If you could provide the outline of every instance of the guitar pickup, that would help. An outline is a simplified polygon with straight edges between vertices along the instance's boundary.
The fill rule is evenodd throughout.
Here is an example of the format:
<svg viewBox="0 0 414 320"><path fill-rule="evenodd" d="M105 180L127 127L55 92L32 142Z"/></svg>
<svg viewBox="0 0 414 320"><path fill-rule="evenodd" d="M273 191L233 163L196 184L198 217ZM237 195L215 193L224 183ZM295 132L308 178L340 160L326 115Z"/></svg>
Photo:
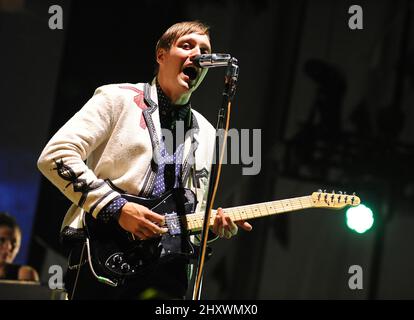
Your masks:
<svg viewBox="0 0 414 320"><path fill-rule="evenodd" d="M179 217L176 212L171 212L173 213L165 214L165 221L170 235L179 235L182 233Z"/></svg>

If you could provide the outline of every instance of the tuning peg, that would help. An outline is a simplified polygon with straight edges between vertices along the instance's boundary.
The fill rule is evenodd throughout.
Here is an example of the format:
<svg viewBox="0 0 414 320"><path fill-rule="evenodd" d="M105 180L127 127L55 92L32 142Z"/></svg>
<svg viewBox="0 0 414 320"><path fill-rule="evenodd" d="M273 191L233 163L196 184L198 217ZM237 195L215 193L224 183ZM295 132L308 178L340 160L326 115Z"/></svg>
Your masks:
<svg viewBox="0 0 414 320"><path fill-rule="evenodd" d="M357 194L354 192L351 194L354 196Z"/></svg>
<svg viewBox="0 0 414 320"><path fill-rule="evenodd" d="M335 194L335 190L332 190L332 194Z"/></svg>
<svg viewBox="0 0 414 320"><path fill-rule="evenodd" d="M341 191L337 192L341 195L344 193Z"/></svg>
<svg viewBox="0 0 414 320"><path fill-rule="evenodd" d="M319 188L317 192L322 193L322 190L320 189Z"/></svg>
<svg viewBox="0 0 414 320"><path fill-rule="evenodd" d="M344 195L347 195L346 191L344 191Z"/></svg>
<svg viewBox="0 0 414 320"><path fill-rule="evenodd" d="M325 188L323 192L326 193L326 189Z"/></svg>

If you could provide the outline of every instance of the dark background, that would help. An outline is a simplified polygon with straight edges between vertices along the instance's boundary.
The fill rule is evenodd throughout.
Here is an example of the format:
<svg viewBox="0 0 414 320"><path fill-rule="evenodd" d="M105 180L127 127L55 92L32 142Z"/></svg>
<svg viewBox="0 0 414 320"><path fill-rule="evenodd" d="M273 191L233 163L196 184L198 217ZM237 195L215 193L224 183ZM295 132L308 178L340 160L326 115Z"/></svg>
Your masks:
<svg viewBox="0 0 414 320"><path fill-rule="evenodd" d="M224 165L217 204L224 207L308 195L320 188L354 192L375 211L376 221L373 229L362 235L351 232L345 225L345 211L311 210L254 220L252 233L242 232L232 240L219 240L213 244L215 255L206 266L202 297L209 299L414 299L414 250L414 223L411 205L414 195L413 164L414 156L414 110L411 106L414 99L413 3L409 1L321 1L228 0L216 1L148 1L125 2L0 0L0 104L1 108L0 163L0 208L16 216L23 229L25 243L17 261L32 264L40 271L42 280L46 285L49 265L66 263L58 243L60 224L70 202L37 172L36 161L48 139L91 97L96 87L110 83L151 81L155 64L154 51L156 41L169 26L178 21L198 19L210 25L213 51L230 53L239 60L240 76L233 108L231 128L262 129L261 170L257 176L242 175L242 165ZM215 125L223 84L224 70L211 70L193 99L193 105ZM64 16L63 30L49 30L49 5L62 5ZM350 30L348 8L355 3L363 8L363 30ZM363 269L363 290L350 290L348 268L359 264Z"/></svg>

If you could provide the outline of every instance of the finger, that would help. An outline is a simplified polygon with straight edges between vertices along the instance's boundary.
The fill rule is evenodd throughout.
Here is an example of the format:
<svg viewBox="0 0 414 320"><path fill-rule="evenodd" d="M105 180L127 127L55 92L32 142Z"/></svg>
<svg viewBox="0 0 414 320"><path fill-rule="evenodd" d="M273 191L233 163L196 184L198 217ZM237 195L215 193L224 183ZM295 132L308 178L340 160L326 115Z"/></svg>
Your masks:
<svg viewBox="0 0 414 320"><path fill-rule="evenodd" d="M253 227L252 226L250 223L243 221L245 220L239 220L241 221L237 221L236 224L243 229L247 231L251 231Z"/></svg>
<svg viewBox="0 0 414 320"><path fill-rule="evenodd" d="M165 223L165 217L152 211L148 209L149 210L145 211L145 215L144 213L145 218L160 226L163 226Z"/></svg>
<svg viewBox="0 0 414 320"><path fill-rule="evenodd" d="M141 225L141 227L146 229L151 232L151 237L158 236L168 232L168 228L162 228L158 226L154 223L147 219L143 219Z"/></svg>
<svg viewBox="0 0 414 320"><path fill-rule="evenodd" d="M227 229L232 235L236 235L238 231L238 228L234 221L228 216L227 215L226 220L228 224L228 228Z"/></svg>
<svg viewBox="0 0 414 320"><path fill-rule="evenodd" d="M143 227L141 227L140 231L143 235L144 233L145 238L150 238L155 236L157 234L147 228Z"/></svg>
<svg viewBox="0 0 414 320"><path fill-rule="evenodd" d="M217 216L215 221L214 228L213 230L216 235L222 238L224 235L223 218L222 216Z"/></svg>
<svg viewBox="0 0 414 320"><path fill-rule="evenodd" d="M224 226L223 225L222 223L219 229L219 235L222 239L225 235L225 232L226 230ZM223 217L221 220L221 224L222 222Z"/></svg>
<svg viewBox="0 0 414 320"><path fill-rule="evenodd" d="M221 224L221 219L220 215L216 215L215 220L214 218L213 231L216 235L219 235L219 231Z"/></svg>
<svg viewBox="0 0 414 320"><path fill-rule="evenodd" d="M223 238L225 235L225 230L227 227L226 216L222 208L218 208L219 217L218 230L217 235L221 238Z"/></svg>
<svg viewBox="0 0 414 320"><path fill-rule="evenodd" d="M169 229L160 227L159 226L155 224L151 221L147 219L143 220L143 228L145 228L151 232L151 236L163 234L169 231L167 230Z"/></svg>
<svg viewBox="0 0 414 320"><path fill-rule="evenodd" d="M141 240L145 240L146 238L144 234L139 230L137 230L133 233Z"/></svg>
<svg viewBox="0 0 414 320"><path fill-rule="evenodd" d="M226 239L230 239L233 235L230 231L226 230L224 232L224 236Z"/></svg>
<svg viewBox="0 0 414 320"><path fill-rule="evenodd" d="M223 227L223 228L227 229L228 228L228 224L227 219L228 217L224 211L220 208L221 213L220 217L221 215L221 223Z"/></svg>
<svg viewBox="0 0 414 320"><path fill-rule="evenodd" d="M213 227L213 231L216 235L220 235L219 234L221 226L222 225L221 220L223 213L222 208L218 208L216 212L216 214Z"/></svg>

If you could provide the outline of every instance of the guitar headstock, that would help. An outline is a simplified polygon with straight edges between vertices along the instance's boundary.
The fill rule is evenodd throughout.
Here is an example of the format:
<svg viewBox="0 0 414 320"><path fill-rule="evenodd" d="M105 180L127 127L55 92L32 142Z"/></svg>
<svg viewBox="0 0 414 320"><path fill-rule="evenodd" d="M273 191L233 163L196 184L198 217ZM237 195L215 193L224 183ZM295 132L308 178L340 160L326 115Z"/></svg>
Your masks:
<svg viewBox="0 0 414 320"><path fill-rule="evenodd" d="M312 200L314 207L321 208L341 209L347 206L356 206L360 204L360 198L354 194L350 195L341 192L337 193L334 192L330 193L322 192L322 190L317 191L312 194Z"/></svg>

